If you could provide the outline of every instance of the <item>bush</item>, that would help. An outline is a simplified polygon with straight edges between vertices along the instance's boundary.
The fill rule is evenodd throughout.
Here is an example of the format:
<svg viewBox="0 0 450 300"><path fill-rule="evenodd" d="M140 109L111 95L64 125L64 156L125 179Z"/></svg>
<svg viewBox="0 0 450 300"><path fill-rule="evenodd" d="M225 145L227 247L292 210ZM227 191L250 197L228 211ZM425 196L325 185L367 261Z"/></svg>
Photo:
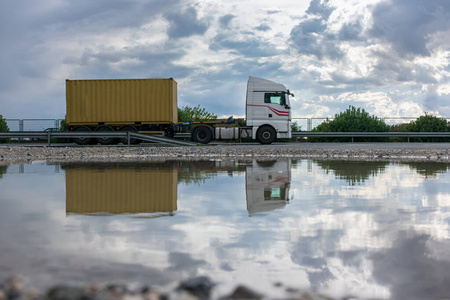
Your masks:
<svg viewBox="0 0 450 300"><path fill-rule="evenodd" d="M6 122L6 118L5 120L1 114L0 116L0 132L9 132L9 128ZM5 143L9 142L9 139L3 138L5 139L0 139L0 143Z"/></svg>
<svg viewBox="0 0 450 300"><path fill-rule="evenodd" d="M291 132L300 132L301 130L301 125L299 125L297 121L293 121L295 122L291 122Z"/></svg>
<svg viewBox="0 0 450 300"><path fill-rule="evenodd" d="M444 118L440 118L435 116L429 115L426 112L425 116L421 116L417 119L404 126L403 130L406 132L450 132L450 127L448 122ZM449 142L450 139L448 138L429 137L431 138L414 138L410 141L425 142Z"/></svg>
<svg viewBox="0 0 450 300"><path fill-rule="evenodd" d="M62 119L60 122L60 126L59 130L62 132L66 132L68 129L66 123L66 119Z"/></svg>
<svg viewBox="0 0 450 300"><path fill-rule="evenodd" d="M66 119L62 119L60 122L59 132L67 132L68 130L66 123ZM52 143L67 143L71 139L63 138L52 138Z"/></svg>
<svg viewBox="0 0 450 300"><path fill-rule="evenodd" d="M390 132L390 127L383 121L375 116L371 116L363 109L350 106L346 111L336 114L334 120L327 119L321 124L312 130L314 132ZM326 137L320 138L316 137L312 137L307 140L313 142L347 142L352 141L352 137ZM376 141L379 142L388 140L388 138L355 138L354 140L365 142L372 142Z"/></svg>

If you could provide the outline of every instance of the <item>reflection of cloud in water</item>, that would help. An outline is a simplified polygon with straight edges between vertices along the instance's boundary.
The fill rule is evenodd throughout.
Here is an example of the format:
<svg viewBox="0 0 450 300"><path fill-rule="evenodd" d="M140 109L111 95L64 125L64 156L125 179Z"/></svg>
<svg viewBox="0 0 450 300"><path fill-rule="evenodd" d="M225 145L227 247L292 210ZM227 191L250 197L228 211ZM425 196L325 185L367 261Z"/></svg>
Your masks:
<svg viewBox="0 0 450 300"><path fill-rule="evenodd" d="M181 273L185 273L189 276L197 276L199 267L203 267L209 264L204 260L199 260L193 259L190 255L186 253L176 252L172 252L168 254L168 260L171 266L167 270Z"/></svg>
<svg viewBox="0 0 450 300"><path fill-rule="evenodd" d="M374 277L379 283L390 287L393 299L423 300L424 299L447 299L450 294L450 262L448 259L450 254L448 241L446 247L445 260L441 257L434 257L430 254L429 243L434 244L442 244L442 242L430 240L431 237L426 235L417 235L412 232L400 232L392 247L374 253L370 255L373 263L373 273Z"/></svg>
<svg viewBox="0 0 450 300"><path fill-rule="evenodd" d="M161 283L185 279L189 276L211 274L219 282L242 282L256 287L278 281L288 286L307 288L316 287L335 296L354 294L364 298L385 298L390 296L389 287L393 297L407 297L399 289L408 283L418 285L407 272L418 275L413 266L415 257L426 274L436 269L436 273L430 278L448 280L439 263L447 268L449 229L448 217L450 192L447 172L426 178L412 170L408 165L397 163L371 167L368 177L360 170L356 177L342 171L358 184L352 185L335 174L329 163L330 176L314 161L282 162L278 161L256 164L251 161L209 161L198 164L196 184L188 184L178 176L177 213L173 216L154 219L131 218L127 215L100 216L73 215L66 217L64 203L64 176L40 176L39 183L34 179L43 173L6 175L0 182L0 187L15 187L14 192L0 188L1 203L0 224L2 228L10 227L12 232L0 231L0 245L4 251L0 260L0 266L6 271L10 267L4 258L12 261L23 270L31 269L37 275L46 263L54 271L42 272L41 278L49 278L53 272L64 279L64 269L74 269L66 278L79 279L84 272L99 276L103 274L107 280L125 276L134 281L144 274L149 274L143 280ZM264 208L267 201L278 201L285 197L282 187L290 192L295 191L296 197L281 209L269 210L258 216L249 218L249 199L257 210ZM170 172L196 171L196 163L172 162ZM409 244L416 248L409 258L396 259ZM248 183L256 187L254 195L263 196L253 200L249 198ZM421 296L429 283L424 279L424 285L414 287ZM33 226L10 226L18 221L30 221ZM407 264L390 273L390 263ZM197 181L203 174L212 174L208 180ZM136 171L144 174L149 170L137 165ZM49 186L56 187L52 193L47 190ZM398 234L407 229L410 235ZM257 176L246 177L248 171ZM426 255L422 258L418 257L421 251ZM402 279L391 280L394 275ZM251 180L261 180L254 185ZM29 248L20 247L25 242Z"/></svg>

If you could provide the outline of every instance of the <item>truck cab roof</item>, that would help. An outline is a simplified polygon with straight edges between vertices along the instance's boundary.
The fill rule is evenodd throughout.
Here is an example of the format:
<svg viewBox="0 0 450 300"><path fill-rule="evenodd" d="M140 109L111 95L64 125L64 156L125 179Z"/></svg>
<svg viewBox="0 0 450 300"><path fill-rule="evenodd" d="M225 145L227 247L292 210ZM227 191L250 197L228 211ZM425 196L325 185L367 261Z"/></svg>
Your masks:
<svg viewBox="0 0 450 300"><path fill-rule="evenodd" d="M249 76L247 88L248 88L248 91L257 91L284 92L288 92L287 88L282 84L276 83L276 82L261 78L250 76Z"/></svg>

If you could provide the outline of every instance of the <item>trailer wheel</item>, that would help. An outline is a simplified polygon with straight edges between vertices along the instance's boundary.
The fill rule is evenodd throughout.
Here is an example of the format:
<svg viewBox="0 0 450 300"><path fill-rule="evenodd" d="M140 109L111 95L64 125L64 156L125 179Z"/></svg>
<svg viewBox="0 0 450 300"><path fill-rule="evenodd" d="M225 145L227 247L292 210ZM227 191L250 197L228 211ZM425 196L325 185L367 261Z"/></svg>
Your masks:
<svg viewBox="0 0 450 300"><path fill-rule="evenodd" d="M212 139L212 133L210 129L206 126L197 126L194 130L192 134L192 140L198 143L204 144L208 144Z"/></svg>
<svg viewBox="0 0 450 300"><path fill-rule="evenodd" d="M276 139L276 133L274 129L272 127L268 126L262 126L257 132L256 137L257 141L261 144L269 144L273 143Z"/></svg>
<svg viewBox="0 0 450 300"><path fill-rule="evenodd" d="M93 139L92 138L84 137L78 137L73 139L76 144L81 145L87 145L91 143ZM76 132L89 132L91 131L89 127L85 126L76 126L73 131Z"/></svg>
<svg viewBox="0 0 450 300"><path fill-rule="evenodd" d="M95 140L102 145L110 145L116 143L117 138L100 137ZM108 125L101 125L94 130L97 132L114 132L114 128Z"/></svg>
<svg viewBox="0 0 450 300"><path fill-rule="evenodd" d="M133 126L129 125L125 125L119 128L120 133L121 132L126 132L137 133L137 129ZM130 144L136 145L141 143L143 141L141 140L136 140L138 139L131 138ZM128 138L121 138L120 141L121 142L126 145L128 144Z"/></svg>

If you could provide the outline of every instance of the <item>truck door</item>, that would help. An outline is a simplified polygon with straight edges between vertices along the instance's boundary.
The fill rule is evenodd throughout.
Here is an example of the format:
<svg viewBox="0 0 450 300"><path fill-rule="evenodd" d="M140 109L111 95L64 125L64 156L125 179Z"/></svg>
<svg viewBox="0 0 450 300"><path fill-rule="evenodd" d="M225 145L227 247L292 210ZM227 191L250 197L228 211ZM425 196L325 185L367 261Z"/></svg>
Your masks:
<svg viewBox="0 0 450 300"><path fill-rule="evenodd" d="M267 116L268 120L272 121L277 124L278 130L280 132L288 132L290 129L290 109L288 97L285 92L265 92L264 95L264 103L268 108L267 112L268 114Z"/></svg>

